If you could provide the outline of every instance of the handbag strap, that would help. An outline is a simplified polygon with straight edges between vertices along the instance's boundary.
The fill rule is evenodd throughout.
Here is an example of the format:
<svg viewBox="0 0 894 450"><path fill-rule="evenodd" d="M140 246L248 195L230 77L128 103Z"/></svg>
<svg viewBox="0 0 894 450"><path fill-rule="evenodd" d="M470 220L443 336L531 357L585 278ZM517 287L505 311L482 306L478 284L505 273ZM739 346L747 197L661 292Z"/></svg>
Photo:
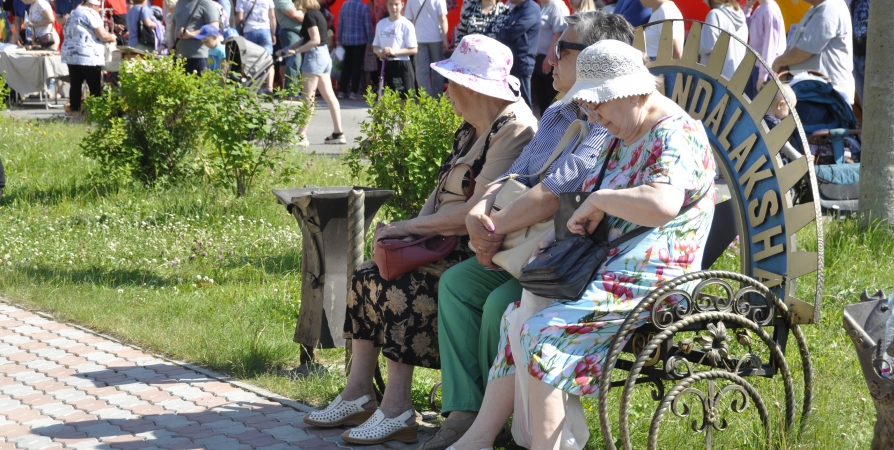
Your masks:
<svg viewBox="0 0 894 450"><path fill-rule="evenodd" d="M184 28L193 17L198 7L202 0L197 0L187 20L187 24L179 28ZM176 53L176 47L180 40L179 35L179 30L174 29L174 32L176 37L174 41L173 47L171 50Z"/></svg>
<svg viewBox="0 0 894 450"><path fill-rule="evenodd" d="M257 2L257 0L254 0L249 10L245 15L243 18L242 23L243 29L248 18L251 14Z"/></svg>
<svg viewBox="0 0 894 450"><path fill-rule="evenodd" d="M428 0L423 0L422 5L421 3L419 10L414 14L414 18L411 22L415 27L416 22L423 11L424 8L427 3Z"/></svg>
<svg viewBox="0 0 894 450"><path fill-rule="evenodd" d="M538 172L531 174L511 174L500 178L492 182L488 186L511 179L522 177L529 179L537 177L538 181L542 181L542 177L552 164L563 152L566 147L573 141L575 142L571 152L574 152L589 132L589 127L585 120L577 120L571 124L549 157Z"/></svg>
<svg viewBox="0 0 894 450"><path fill-rule="evenodd" d="M655 229L657 227L650 227L639 226L614 240L609 241L607 245L611 248L617 247L635 238ZM613 138L605 159L602 166L593 192L598 191L601 187L608 163L619 143L618 138ZM703 199L707 192L705 192L696 199L688 204L682 207L675 217L679 216L687 212Z"/></svg>

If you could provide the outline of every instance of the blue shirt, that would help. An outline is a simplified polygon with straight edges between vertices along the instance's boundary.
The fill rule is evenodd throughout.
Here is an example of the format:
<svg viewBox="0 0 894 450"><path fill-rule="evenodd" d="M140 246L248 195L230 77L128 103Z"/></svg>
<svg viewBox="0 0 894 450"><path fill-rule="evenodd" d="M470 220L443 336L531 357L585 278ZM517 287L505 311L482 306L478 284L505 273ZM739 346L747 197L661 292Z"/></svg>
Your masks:
<svg viewBox="0 0 894 450"><path fill-rule="evenodd" d="M338 40L342 45L351 46L365 45L373 40L373 33L369 7L360 0L347 0L342 6L340 10L337 27L337 36Z"/></svg>
<svg viewBox="0 0 894 450"><path fill-rule="evenodd" d="M147 4L142 6L132 6L125 17L126 24L128 32L128 45L135 48L139 43L139 23L144 18L149 18L154 21L154 16L151 9L151 5Z"/></svg>
<svg viewBox="0 0 894 450"><path fill-rule="evenodd" d="M594 167L601 152L604 142L608 136L607 130L600 125L591 123L589 134L574 151L570 151L574 143L570 144L548 169L542 183L556 195L565 192L580 191L590 170ZM501 178L511 174L534 174L541 169L570 125L578 118L577 106L572 103L554 102L543 114L538 131L509 169ZM537 185L538 179L529 180L525 177L518 177L517 181L530 187Z"/></svg>
<svg viewBox="0 0 894 450"><path fill-rule="evenodd" d="M496 39L511 49L514 61L510 74L522 77L529 77L533 74L541 20L540 6L532 0L524 0L522 3L512 8L503 28L497 34Z"/></svg>
<svg viewBox="0 0 894 450"><path fill-rule="evenodd" d="M634 28L648 23L652 13L651 8L644 7L639 0L618 0L613 13L616 14L622 15Z"/></svg>
<svg viewBox="0 0 894 450"><path fill-rule="evenodd" d="M77 7L81 4L81 0L55 0L55 13L58 15L63 16L67 14L70 14L73 9Z"/></svg>

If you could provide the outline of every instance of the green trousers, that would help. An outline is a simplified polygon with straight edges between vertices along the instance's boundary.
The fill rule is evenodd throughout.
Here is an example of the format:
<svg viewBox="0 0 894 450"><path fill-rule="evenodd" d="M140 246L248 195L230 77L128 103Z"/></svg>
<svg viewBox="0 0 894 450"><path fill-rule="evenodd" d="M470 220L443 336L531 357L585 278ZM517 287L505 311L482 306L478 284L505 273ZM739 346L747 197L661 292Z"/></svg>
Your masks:
<svg viewBox="0 0 894 450"><path fill-rule="evenodd" d="M442 412L457 411L479 411L482 403L488 372L498 352L501 319L508 305L521 299L522 289L517 280L505 271L488 271L474 257L448 269L440 279L438 293L438 330L442 375Z"/></svg>

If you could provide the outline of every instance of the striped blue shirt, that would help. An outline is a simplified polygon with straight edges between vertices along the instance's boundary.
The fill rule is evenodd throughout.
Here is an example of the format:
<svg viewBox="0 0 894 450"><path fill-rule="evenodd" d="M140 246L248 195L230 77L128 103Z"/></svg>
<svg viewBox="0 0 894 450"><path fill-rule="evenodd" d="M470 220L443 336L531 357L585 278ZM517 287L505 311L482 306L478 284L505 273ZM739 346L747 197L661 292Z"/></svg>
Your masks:
<svg viewBox="0 0 894 450"><path fill-rule="evenodd" d="M341 45L354 46L365 45L372 42L373 38L373 31L369 7L360 0L351 0L344 2L339 13L337 32L337 37Z"/></svg>
<svg viewBox="0 0 894 450"><path fill-rule="evenodd" d="M571 151L573 143L568 146L549 168L542 183L556 195L565 192L579 191L582 187L584 180L592 167L594 167L602 150L604 142L609 135L606 129L600 125L590 123L590 132L575 151ZM523 150L504 176L511 174L534 174L541 169L570 125L579 118L576 104L556 102L543 113L538 131L533 139ZM530 180L519 176L516 180L532 188L537 183L537 179Z"/></svg>

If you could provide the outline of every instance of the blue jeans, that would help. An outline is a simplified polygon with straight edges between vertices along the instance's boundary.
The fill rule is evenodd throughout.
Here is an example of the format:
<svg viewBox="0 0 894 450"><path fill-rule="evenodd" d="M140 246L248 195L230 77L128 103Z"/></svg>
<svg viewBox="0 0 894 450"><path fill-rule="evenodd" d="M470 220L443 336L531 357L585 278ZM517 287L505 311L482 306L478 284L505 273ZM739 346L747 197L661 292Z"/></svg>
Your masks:
<svg viewBox="0 0 894 450"><path fill-rule="evenodd" d="M257 29L245 32L245 39L264 48L268 54L273 55L273 43L271 31L268 29Z"/></svg>
<svg viewBox="0 0 894 450"><path fill-rule="evenodd" d="M853 56L853 73L855 81L856 90L862 106L865 108L865 102L863 93L864 89L865 74L866 56Z"/></svg>
<svg viewBox="0 0 894 450"><path fill-rule="evenodd" d="M301 54L297 54L290 56L284 58L284 68L285 66L284 80L285 88L289 88L298 78L302 60ZM286 49L292 45L302 41L298 30L280 28L278 36L281 48Z"/></svg>
<svg viewBox="0 0 894 450"><path fill-rule="evenodd" d="M431 69L430 64L445 59L442 42L436 42L432 43L418 43L418 51L415 57L415 63L416 79L419 90L423 90L431 96L436 97L443 93L444 89L444 78L437 72Z"/></svg>

